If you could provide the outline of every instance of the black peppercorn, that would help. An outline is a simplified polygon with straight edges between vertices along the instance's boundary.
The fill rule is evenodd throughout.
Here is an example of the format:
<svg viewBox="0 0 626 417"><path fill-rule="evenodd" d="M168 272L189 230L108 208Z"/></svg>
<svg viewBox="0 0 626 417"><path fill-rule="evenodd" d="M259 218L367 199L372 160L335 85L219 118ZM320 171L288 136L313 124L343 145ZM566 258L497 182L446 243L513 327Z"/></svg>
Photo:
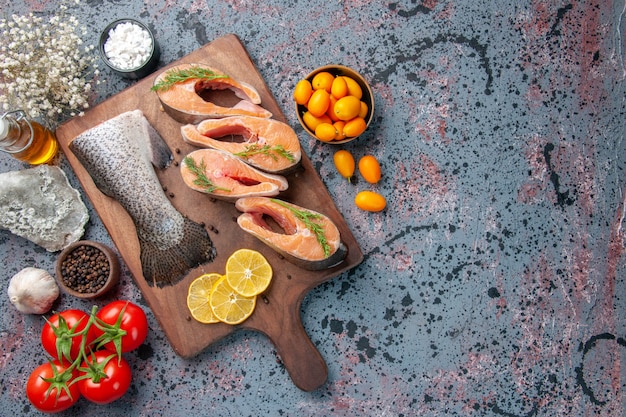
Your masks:
<svg viewBox="0 0 626 417"><path fill-rule="evenodd" d="M95 293L104 286L110 273L110 266L106 256L100 249L90 246L82 245L77 247L72 251L67 254L61 265L61 278L64 284L75 291L81 293Z"/></svg>

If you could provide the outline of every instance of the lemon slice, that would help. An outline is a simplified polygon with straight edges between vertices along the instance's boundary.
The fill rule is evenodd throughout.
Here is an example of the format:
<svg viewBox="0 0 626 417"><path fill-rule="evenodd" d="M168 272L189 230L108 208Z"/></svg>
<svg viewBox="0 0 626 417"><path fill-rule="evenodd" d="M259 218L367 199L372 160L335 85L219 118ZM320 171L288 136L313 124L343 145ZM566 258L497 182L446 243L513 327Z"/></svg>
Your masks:
<svg viewBox="0 0 626 417"><path fill-rule="evenodd" d="M273 273L271 266L263 255L259 252L249 249L240 249L231 254L226 263L226 278L230 286L238 293L244 296L250 297L262 293L269 285L271 281Z"/></svg>
<svg viewBox="0 0 626 417"><path fill-rule="evenodd" d="M210 273L202 275L194 280L190 285L188 289L187 300L187 306L193 318L202 323L216 323L220 320L214 315L209 302L211 291L216 282L224 276L217 273Z"/></svg>
<svg viewBox="0 0 626 417"><path fill-rule="evenodd" d="M218 280L212 289L209 301L213 314L222 322L233 325L238 324L250 317L254 311L256 304L256 296L248 297L237 293L229 284L225 276Z"/></svg>

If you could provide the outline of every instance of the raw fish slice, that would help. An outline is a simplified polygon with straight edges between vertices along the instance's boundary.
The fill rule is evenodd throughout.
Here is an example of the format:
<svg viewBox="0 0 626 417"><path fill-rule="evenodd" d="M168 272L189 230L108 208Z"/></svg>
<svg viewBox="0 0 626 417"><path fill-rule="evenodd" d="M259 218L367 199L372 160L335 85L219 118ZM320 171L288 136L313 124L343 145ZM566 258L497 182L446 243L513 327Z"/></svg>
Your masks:
<svg viewBox="0 0 626 417"><path fill-rule="evenodd" d="M236 201L235 205L238 210L244 212L236 219L240 227L274 249L288 260L302 268L310 270L319 270L329 268L342 262L347 254L347 248L342 242L338 228L328 217L320 213L281 200L260 197L256 198L242 198ZM283 230L278 231L268 222L268 217ZM312 225L319 231L319 236L313 229Z"/></svg>
<svg viewBox="0 0 626 417"><path fill-rule="evenodd" d="M186 156L181 165L181 175L186 185L193 189L210 195L216 198L228 201L233 201L241 197L262 196L275 196L288 188L288 181L282 176L265 173L250 166L229 153L213 149L202 149L192 152Z"/></svg>
<svg viewBox="0 0 626 417"><path fill-rule="evenodd" d="M225 151L235 155L249 164L266 172L275 173L286 173L297 167L301 160L301 149L299 140L293 129L288 125L277 120L246 116L232 116L224 118L204 120L197 125L189 124L181 127L182 138L187 142L199 147L208 147ZM244 137L244 142L225 141L216 139L230 135L239 135Z"/></svg>
<svg viewBox="0 0 626 417"><path fill-rule="evenodd" d="M260 106L261 99L257 90L252 86L244 82L238 81L221 72L202 64L181 64L167 70L157 76L154 83L153 89L157 91L158 96L165 111L173 118L182 123L196 123L209 118L218 118L236 115L245 115L266 118L270 118L273 114ZM242 100L231 107L224 107L204 99L201 95L205 90L232 90L236 96ZM210 79L197 76L193 78L187 78L193 71L198 69L214 74L217 78ZM167 88L159 88L160 83L165 83L172 74L181 80L172 84Z"/></svg>
<svg viewBox="0 0 626 417"><path fill-rule="evenodd" d="M207 232L202 226L190 220L177 211L165 195L152 164L159 168L165 168L172 159L171 153L162 139L138 109L118 115L84 132L71 142L70 148L91 176L100 191L118 201L131 217L135 225L140 246L140 257L143 275L149 285L160 287L177 283L193 268L214 259L215 249Z"/></svg>

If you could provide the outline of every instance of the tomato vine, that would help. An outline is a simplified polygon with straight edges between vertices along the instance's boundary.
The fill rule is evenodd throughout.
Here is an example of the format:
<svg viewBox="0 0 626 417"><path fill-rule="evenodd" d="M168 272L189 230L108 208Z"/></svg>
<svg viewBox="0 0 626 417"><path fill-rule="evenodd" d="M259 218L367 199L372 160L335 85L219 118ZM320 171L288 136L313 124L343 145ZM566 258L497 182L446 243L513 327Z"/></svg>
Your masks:
<svg viewBox="0 0 626 417"><path fill-rule="evenodd" d="M74 309L57 313L47 320L42 331L42 346L53 358L33 371L27 383L27 398L39 411L52 412L64 410L76 402L82 394L92 402L103 404L116 400L125 394L129 387L132 376L129 365L122 356L122 352L127 352L137 348L144 342L148 331L148 323L144 310L129 301L115 301L105 306L99 311L97 306L93 306L90 314Z"/></svg>

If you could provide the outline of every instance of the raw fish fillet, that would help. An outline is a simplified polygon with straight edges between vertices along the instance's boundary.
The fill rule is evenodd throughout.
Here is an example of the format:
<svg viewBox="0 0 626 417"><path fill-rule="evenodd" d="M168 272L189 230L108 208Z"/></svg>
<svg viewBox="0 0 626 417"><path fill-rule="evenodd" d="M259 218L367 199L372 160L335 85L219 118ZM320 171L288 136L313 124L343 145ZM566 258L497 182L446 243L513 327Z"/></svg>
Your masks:
<svg viewBox="0 0 626 417"><path fill-rule="evenodd" d="M181 166L181 173L184 183L194 190L208 194L216 198L228 201L234 201L239 198L254 196L275 196L289 187L286 178L279 175L270 174L257 170L229 153L213 149L201 149L192 152L185 157Z"/></svg>
<svg viewBox="0 0 626 417"><path fill-rule="evenodd" d="M199 147L208 147L225 151L238 157L247 163L266 172L281 174L289 172L299 165L301 158L301 149L299 140L295 132L289 125L273 119L245 116L232 116L219 119L208 119L201 122L197 125L189 124L181 127L181 134L186 142ZM230 141L217 139L237 135L244 137L245 141Z"/></svg>
<svg viewBox="0 0 626 417"><path fill-rule="evenodd" d="M310 270L319 270L329 268L342 262L347 254L347 248L342 242L338 228L328 217L320 213L281 200L260 197L252 198L242 198L236 201L235 205L237 209L243 213L238 217L237 222L242 229L256 237L282 255L289 261L302 268Z"/></svg>
<svg viewBox="0 0 626 417"><path fill-rule="evenodd" d="M207 232L202 226L190 220L177 211L165 195L153 167L166 168L173 157L166 144L140 111L136 110L118 115L84 132L71 142L70 148L91 176L99 190L116 200L129 214L135 225L140 245L140 258L144 277L151 286L161 287L174 284L181 280L190 269L213 260L215 256L215 249Z"/></svg>
<svg viewBox="0 0 626 417"><path fill-rule="evenodd" d="M165 111L173 118L182 123L197 123L202 120L210 118L218 118L236 115L244 115L267 118L271 117L272 113L260 106L261 100L259 93L254 87L244 82L238 81L219 71L202 64L181 64L168 69L155 78L154 87ZM221 76L221 78L208 79L204 78L187 78L173 84L168 88L156 88L170 75L195 68L199 68L211 71L216 75ZM204 99L201 94L208 90L230 90L241 100L232 107L223 106Z"/></svg>

